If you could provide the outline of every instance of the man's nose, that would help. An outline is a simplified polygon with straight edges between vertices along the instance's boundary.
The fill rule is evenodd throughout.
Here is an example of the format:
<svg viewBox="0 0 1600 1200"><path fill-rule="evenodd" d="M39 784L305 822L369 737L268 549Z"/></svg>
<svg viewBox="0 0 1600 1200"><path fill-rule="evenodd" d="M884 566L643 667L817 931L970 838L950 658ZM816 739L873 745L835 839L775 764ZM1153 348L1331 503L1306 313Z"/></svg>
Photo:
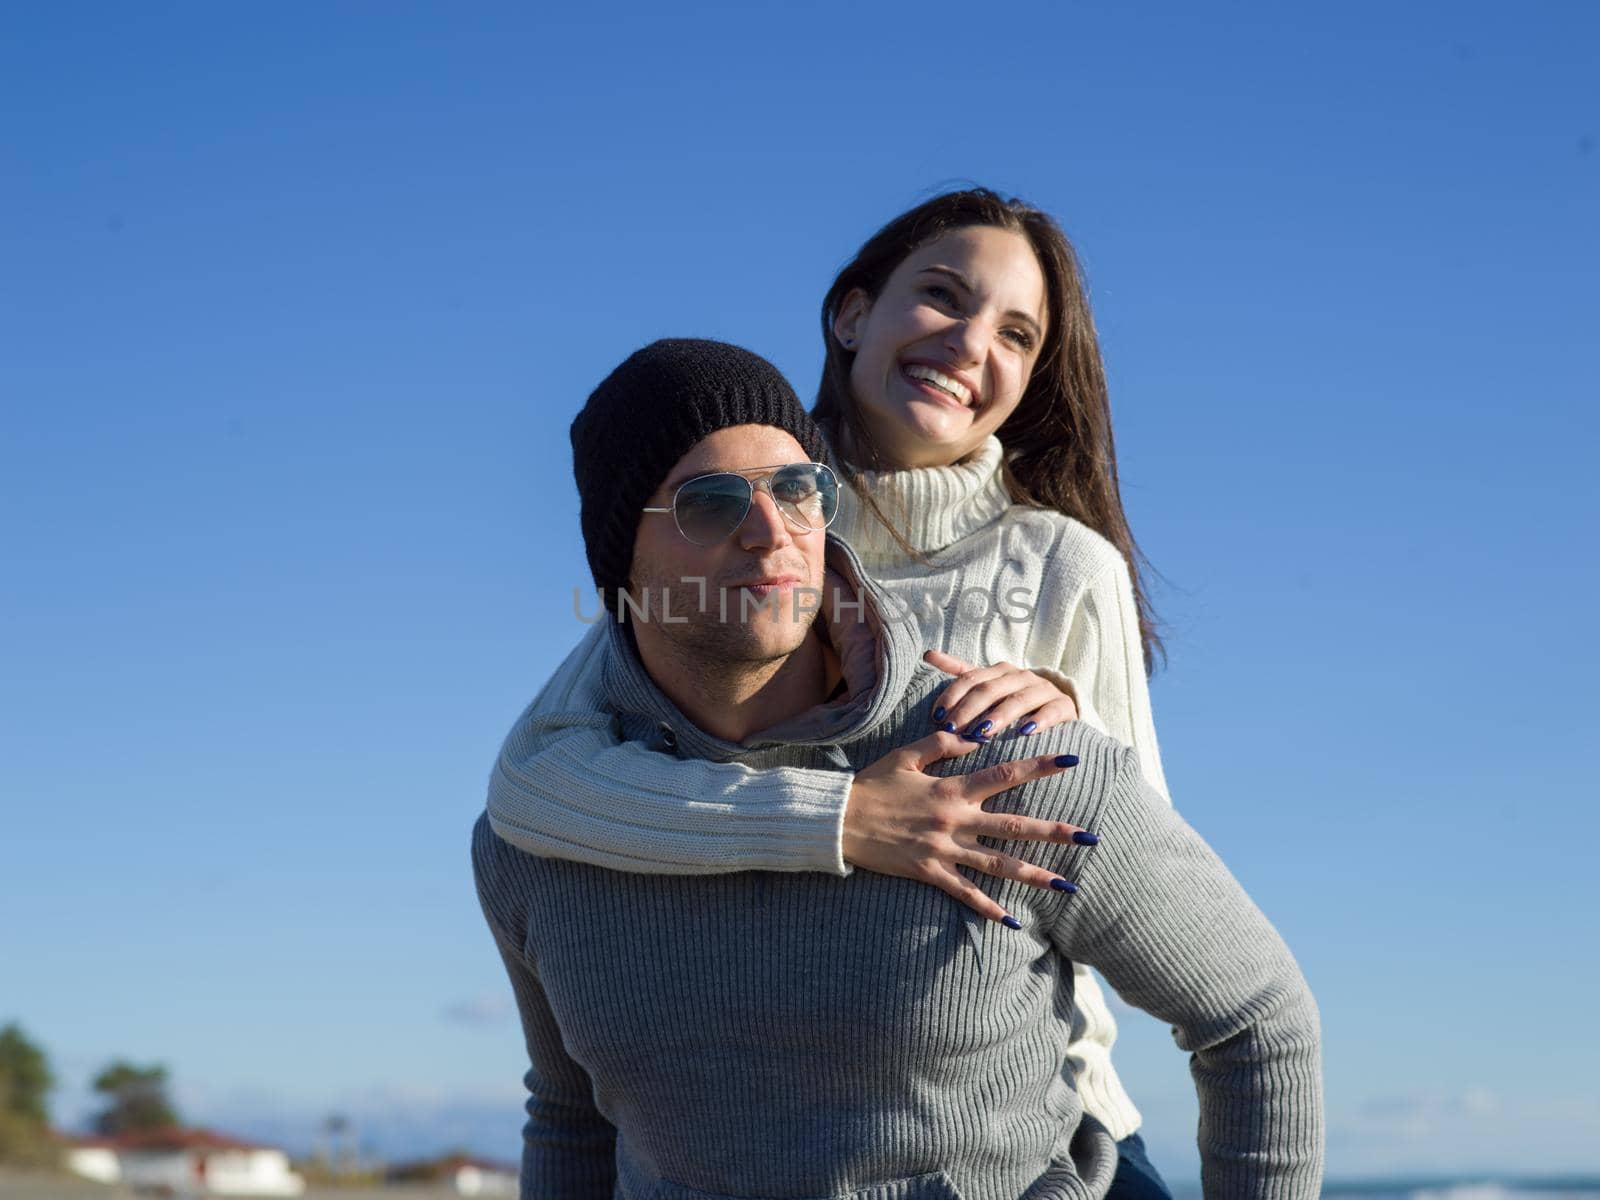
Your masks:
<svg viewBox="0 0 1600 1200"><path fill-rule="evenodd" d="M792 541L792 536L787 522L770 493L759 486L754 489L750 510L739 530L741 545L748 548L782 546Z"/></svg>

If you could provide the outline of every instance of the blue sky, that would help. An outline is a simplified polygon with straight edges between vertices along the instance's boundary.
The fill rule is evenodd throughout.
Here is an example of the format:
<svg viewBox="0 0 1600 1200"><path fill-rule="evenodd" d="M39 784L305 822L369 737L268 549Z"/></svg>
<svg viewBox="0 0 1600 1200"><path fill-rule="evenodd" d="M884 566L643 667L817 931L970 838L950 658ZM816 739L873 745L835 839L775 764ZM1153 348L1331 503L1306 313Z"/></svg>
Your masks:
<svg viewBox="0 0 1600 1200"><path fill-rule="evenodd" d="M46 1044L63 1076L57 1117L82 1117L87 1075L112 1054L168 1063L191 1118L303 1141L324 1112L348 1109L391 1144L461 1141L514 1156L523 1052L471 889L466 840L500 736L579 632L570 605L584 574L565 428L589 389L626 353L658 335L720 336L764 352L808 395L820 365L817 304L834 271L878 224L944 184L976 180L1054 211L1084 257L1107 358L1129 518L1155 567L1171 665L1152 686L1173 796L1282 928L1316 988L1326 1022L1331 1172L1600 1170L1593 850L1594 609L1600 233L1600 10L1584 4L1281 7L1103 6L632 6L536 15L532 5L13 6L0 37L0 602L1 1010ZM1192 1172L1193 1103L1185 1063L1155 1022L1130 1012L1118 1056L1163 1169Z"/></svg>

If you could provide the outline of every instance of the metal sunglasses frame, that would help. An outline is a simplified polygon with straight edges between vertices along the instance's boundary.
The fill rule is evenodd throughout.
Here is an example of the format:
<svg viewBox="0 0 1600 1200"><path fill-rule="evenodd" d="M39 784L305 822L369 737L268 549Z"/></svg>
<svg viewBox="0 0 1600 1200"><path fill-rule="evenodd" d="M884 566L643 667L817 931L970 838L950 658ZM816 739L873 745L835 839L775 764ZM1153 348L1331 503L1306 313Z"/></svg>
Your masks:
<svg viewBox="0 0 1600 1200"><path fill-rule="evenodd" d="M817 532L831 525L838 512L837 498L832 513L828 514L820 528L801 523L798 516L772 492L771 480L777 473L794 467L809 466L817 468L832 482L837 497L838 479L826 464L811 462L795 462L770 466L754 467L740 471L717 471L707 472L684 481L674 492L672 504L666 507L643 507L642 513L670 513L681 536L695 545L709 546L733 536L748 517L758 487L764 490L787 522L802 533ZM701 542L690 536L683 528L677 513L678 498L684 489L703 480L721 476L739 478L750 487L744 509L728 531L711 542Z"/></svg>

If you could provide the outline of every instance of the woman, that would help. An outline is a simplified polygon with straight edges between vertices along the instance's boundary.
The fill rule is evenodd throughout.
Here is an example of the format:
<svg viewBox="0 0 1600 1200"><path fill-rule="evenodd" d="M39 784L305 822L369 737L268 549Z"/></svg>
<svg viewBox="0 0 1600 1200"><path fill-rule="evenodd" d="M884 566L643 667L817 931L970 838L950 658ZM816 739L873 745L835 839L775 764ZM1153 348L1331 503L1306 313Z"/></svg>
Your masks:
<svg viewBox="0 0 1600 1200"><path fill-rule="evenodd" d="M965 732L976 745L1012 727L1023 736L1077 716L1135 748L1147 780L1165 796L1144 671L1157 645L1118 491L1108 401L1095 333L1072 249L1047 213L980 189L938 196L888 223L840 273L822 304L826 360L816 408L852 493L835 526L886 590L914 613L932 664L958 676L929 709L929 724ZM932 801L933 779L869 767L856 774L785 767L756 772L734 763L676 762L617 740L599 703L595 664L603 627L597 627L557 673L509 735L490 784L489 816L500 837L537 853L656 875L753 870L848 870L847 863L936 884L992 920L1006 914L959 866L1045 887L1050 875L1008 855L999 860L976 839L1002 834L994 814ZM1085 1108L1117 1138L1121 1158L1114 1195L1166 1194L1137 1139L1139 1117L1109 1062L1115 1025L1093 976L1081 972L1075 984L1081 1031L1068 1050Z"/></svg>

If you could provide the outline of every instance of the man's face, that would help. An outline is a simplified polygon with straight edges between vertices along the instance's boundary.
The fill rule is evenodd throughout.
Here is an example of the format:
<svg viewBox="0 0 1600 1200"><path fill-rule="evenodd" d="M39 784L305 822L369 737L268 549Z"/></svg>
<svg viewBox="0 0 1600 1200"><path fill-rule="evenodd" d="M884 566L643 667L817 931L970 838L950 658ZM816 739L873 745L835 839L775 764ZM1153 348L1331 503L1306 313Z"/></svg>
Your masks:
<svg viewBox="0 0 1600 1200"><path fill-rule="evenodd" d="M756 486L748 514L736 531L714 545L698 546L682 536L671 513L644 513L640 517L631 569L632 593L637 606L648 604L648 621L631 616L637 639L671 644L680 653L712 662L768 662L789 656L803 643L819 609L824 567L825 531L801 531L781 513L768 492ZM744 425L719 430L699 442L679 460L647 502L647 506L670 508L679 485L699 475L725 471L757 478L782 465L810 461L793 435L770 426Z"/></svg>

